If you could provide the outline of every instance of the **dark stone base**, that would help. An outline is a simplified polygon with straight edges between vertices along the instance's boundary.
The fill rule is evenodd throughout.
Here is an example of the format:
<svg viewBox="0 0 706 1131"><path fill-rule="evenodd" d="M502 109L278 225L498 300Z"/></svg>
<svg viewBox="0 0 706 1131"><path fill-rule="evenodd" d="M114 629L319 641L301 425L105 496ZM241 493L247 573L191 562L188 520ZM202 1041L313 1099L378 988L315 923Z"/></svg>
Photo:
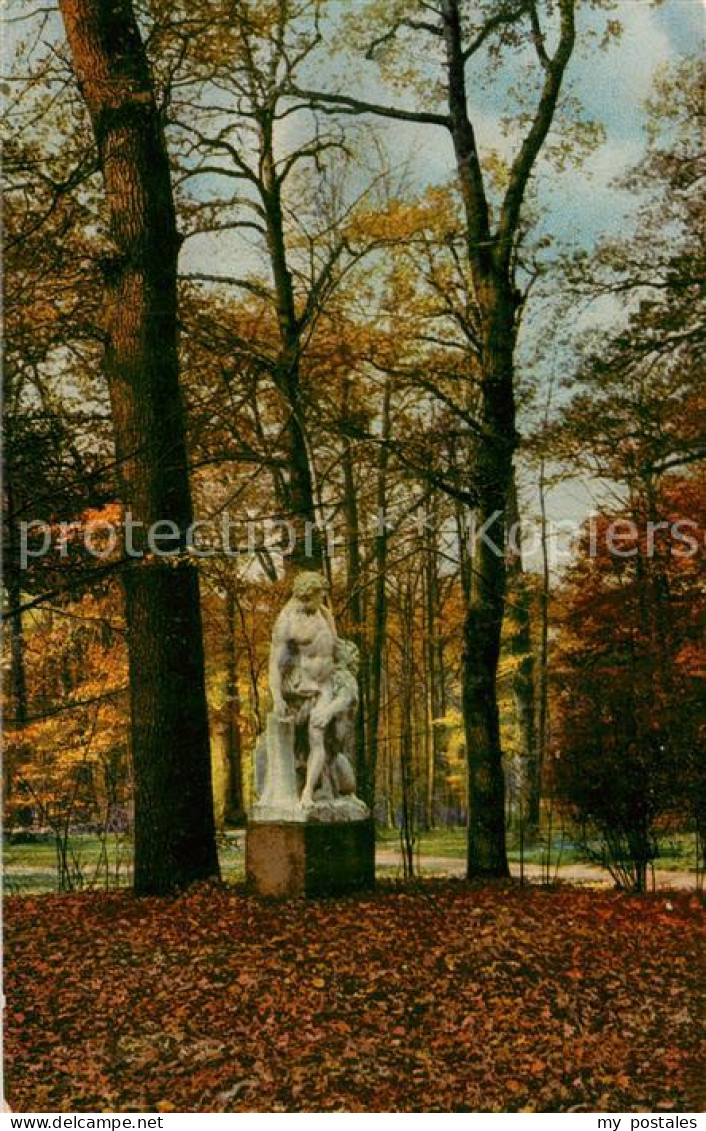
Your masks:
<svg viewBox="0 0 706 1131"><path fill-rule="evenodd" d="M301 823L249 822L247 828L246 851L246 870L248 885L261 896L290 897L336 895L373 888L375 878L375 852L373 820L366 820L341 823Z"/></svg>

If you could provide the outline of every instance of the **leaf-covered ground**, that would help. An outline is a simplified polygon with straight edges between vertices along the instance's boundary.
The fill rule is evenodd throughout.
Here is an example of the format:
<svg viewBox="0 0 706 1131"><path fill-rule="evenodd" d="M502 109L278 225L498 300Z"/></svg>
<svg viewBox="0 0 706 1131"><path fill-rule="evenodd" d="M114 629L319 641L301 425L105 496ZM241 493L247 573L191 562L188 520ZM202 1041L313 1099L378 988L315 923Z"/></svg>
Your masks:
<svg viewBox="0 0 706 1131"><path fill-rule="evenodd" d="M232 889L205 886L172 900L137 899L126 893L8 898L5 909L6 1087L15 1111L370 1111L383 1112L699 1110L697 1004L702 913L696 896L638 897L582 891L503 887L476 889L454 882L329 902L261 903Z"/></svg>

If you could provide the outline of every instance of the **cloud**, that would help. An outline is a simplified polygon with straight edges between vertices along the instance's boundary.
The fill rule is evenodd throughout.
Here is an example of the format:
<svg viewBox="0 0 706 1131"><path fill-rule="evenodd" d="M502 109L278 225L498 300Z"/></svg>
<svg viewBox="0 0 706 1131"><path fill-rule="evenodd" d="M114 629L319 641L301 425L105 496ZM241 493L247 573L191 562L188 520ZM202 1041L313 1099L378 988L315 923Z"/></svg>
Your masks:
<svg viewBox="0 0 706 1131"><path fill-rule="evenodd" d="M655 71L675 57L669 35L660 21L658 9L647 3L636 3L632 0L621 0L614 15L624 27L621 37L602 51L592 50L573 71L575 86L589 116L603 123L612 137L639 135L642 129L644 100L650 95ZM604 17L594 14L591 22L597 31Z"/></svg>

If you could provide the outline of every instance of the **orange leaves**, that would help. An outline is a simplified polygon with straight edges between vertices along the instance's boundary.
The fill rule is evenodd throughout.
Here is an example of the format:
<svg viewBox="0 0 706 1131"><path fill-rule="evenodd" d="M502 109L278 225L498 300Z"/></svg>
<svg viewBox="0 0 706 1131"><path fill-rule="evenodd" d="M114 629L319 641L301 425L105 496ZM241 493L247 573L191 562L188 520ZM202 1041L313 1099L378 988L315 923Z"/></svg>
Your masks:
<svg viewBox="0 0 706 1131"><path fill-rule="evenodd" d="M213 1111L604 1111L690 1108L697 1055L693 1008L698 983L697 940L702 914L698 898L677 896L644 900L582 891L478 890L452 884L323 903L263 904L230 890L203 885L173 900L137 899L126 893L8 900L6 915L8 1096L14 1110Z"/></svg>

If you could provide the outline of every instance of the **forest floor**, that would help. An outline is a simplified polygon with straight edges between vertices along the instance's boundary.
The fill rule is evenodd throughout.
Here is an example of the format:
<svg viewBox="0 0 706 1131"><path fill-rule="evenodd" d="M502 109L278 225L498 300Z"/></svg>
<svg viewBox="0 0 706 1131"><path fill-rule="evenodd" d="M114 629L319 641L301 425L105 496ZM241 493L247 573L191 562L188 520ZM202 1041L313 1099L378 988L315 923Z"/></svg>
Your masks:
<svg viewBox="0 0 706 1131"><path fill-rule="evenodd" d="M475 887L452 880L430 880L411 889L383 883L375 894L325 901L264 902L225 886L202 885L175 899L139 899L124 891L75 895L10 896L5 903L6 1083L9 1105L19 1112L251 1111L256 1112L697 1111L698 1033L695 1013L700 981L699 941L703 936L702 901L685 893L638 897L583 888L494 885Z"/></svg>

